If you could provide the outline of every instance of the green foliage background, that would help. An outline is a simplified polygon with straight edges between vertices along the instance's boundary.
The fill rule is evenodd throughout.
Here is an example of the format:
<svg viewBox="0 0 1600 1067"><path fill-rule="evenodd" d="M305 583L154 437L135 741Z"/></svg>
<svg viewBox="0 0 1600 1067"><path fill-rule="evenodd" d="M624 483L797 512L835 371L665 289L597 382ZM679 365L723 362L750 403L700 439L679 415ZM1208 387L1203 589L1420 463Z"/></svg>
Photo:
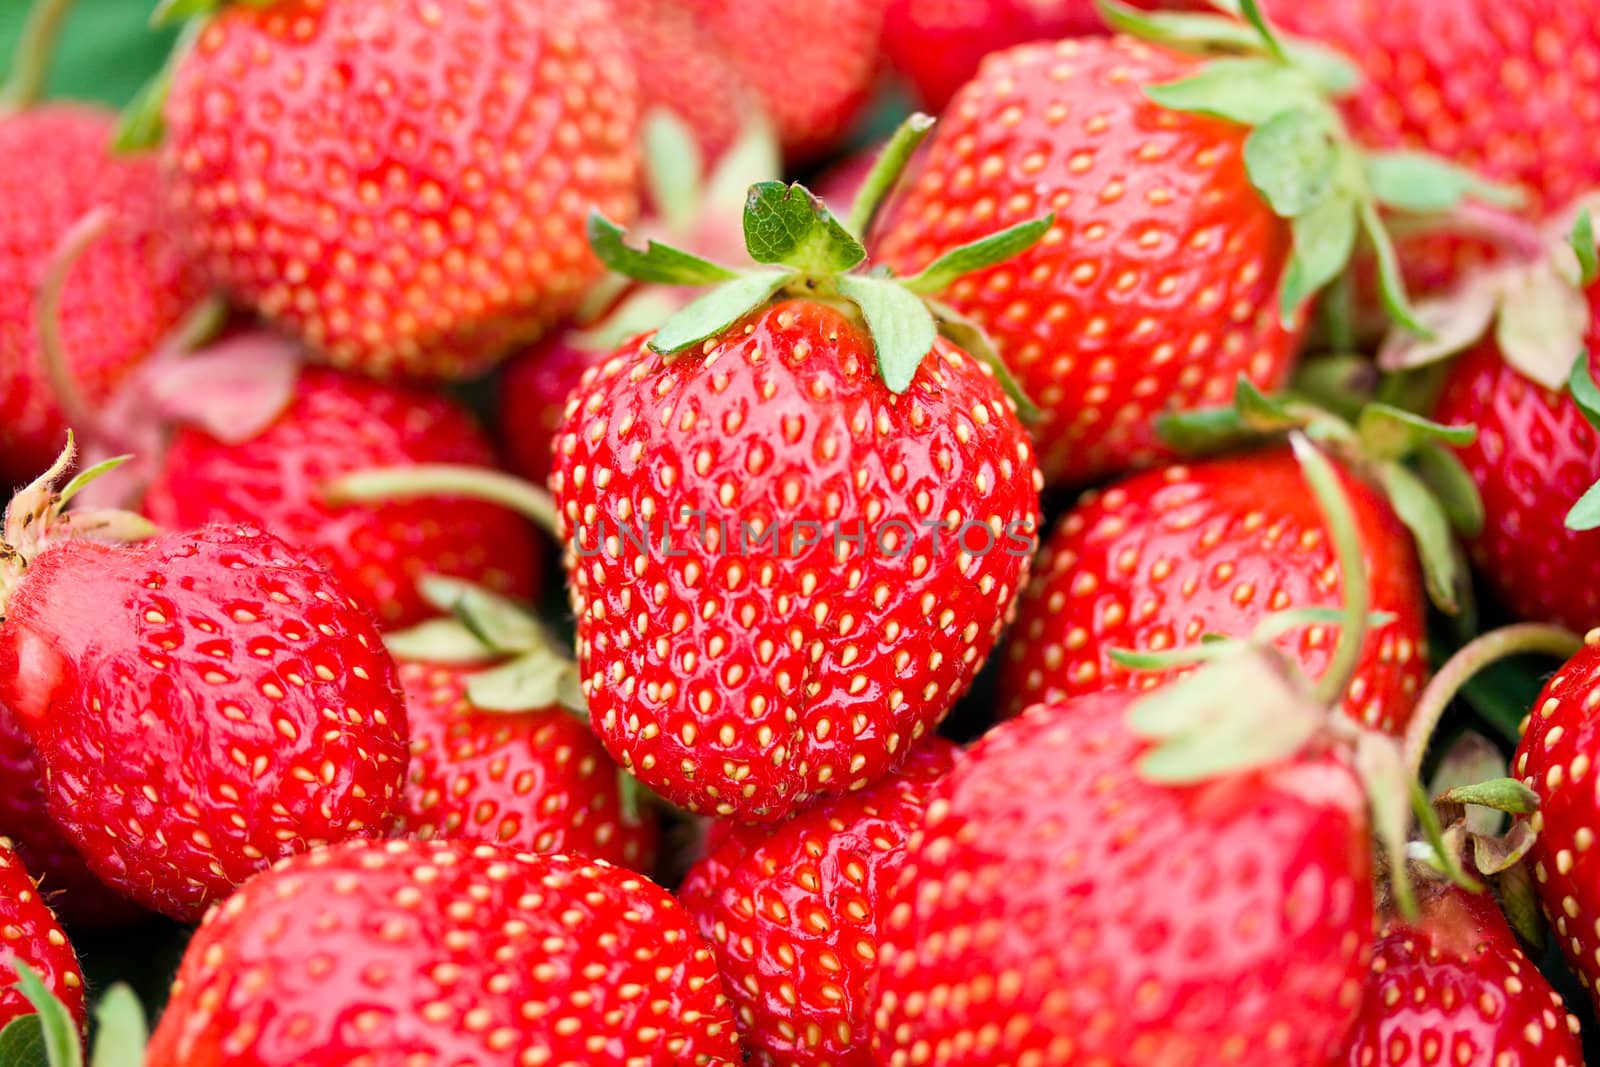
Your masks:
<svg viewBox="0 0 1600 1067"><path fill-rule="evenodd" d="M49 88L50 95L98 101L118 107L127 103L143 83L159 68L172 43L171 31L154 31L148 26L153 0L76 0L55 64ZM0 0L0 63L10 68L10 58L30 6L28 0Z"/></svg>

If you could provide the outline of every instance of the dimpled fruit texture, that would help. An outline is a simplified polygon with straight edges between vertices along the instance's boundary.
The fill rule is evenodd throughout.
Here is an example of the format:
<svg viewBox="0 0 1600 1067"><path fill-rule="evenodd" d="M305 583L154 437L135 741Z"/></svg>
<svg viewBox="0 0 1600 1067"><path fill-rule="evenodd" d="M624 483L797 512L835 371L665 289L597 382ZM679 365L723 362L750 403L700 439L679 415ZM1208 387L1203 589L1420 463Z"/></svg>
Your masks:
<svg viewBox="0 0 1600 1067"><path fill-rule="evenodd" d="M301 374L289 407L259 435L243 443L227 444L194 427L178 430L144 500L145 514L164 528L192 528L211 522L255 522L317 559L388 629L412 625L436 614L417 592L418 579L429 573L460 577L509 596L530 600L536 595L541 544L529 523L508 510L485 502L440 497L412 502L334 506L323 501L321 488L341 476L368 469L423 464L454 464L492 469L498 463L492 445L472 418L446 397L414 388L371 382L325 369L310 369Z"/></svg>
<svg viewBox="0 0 1600 1067"><path fill-rule="evenodd" d="M1583 1067L1577 1019L1566 1011L1564 1002L1522 950L1491 894L1473 894L1453 887L1423 886L1422 914L1415 923L1392 919L1380 933L1359 1019L1342 1062L1350 1067L1510 1067L1514 1064Z"/></svg>
<svg viewBox="0 0 1600 1067"><path fill-rule="evenodd" d="M967 689L1010 613L1037 535L1037 470L1015 411L988 370L964 352L940 340L902 396L893 396L877 374L870 337L840 312L813 302L787 301L768 307L699 349L664 358L639 342L590 372L569 402L551 479L564 527L580 669L595 728L611 752L648 785L687 809L770 822L814 797L860 788L891 770Z"/></svg>
<svg viewBox="0 0 1600 1067"><path fill-rule="evenodd" d="M142 905L188 921L275 859L331 841L386 833L400 799L407 759L406 720L394 668L369 617L321 570L278 540L253 529L215 526L190 534L168 534L132 549L68 540L41 552L13 591L0 638L0 695L31 734L43 769L51 815L97 875Z"/></svg>
<svg viewBox="0 0 1600 1067"><path fill-rule="evenodd" d="M49 260L71 227L100 205L113 212L108 231L89 247L73 269L62 294L61 316L66 362L89 403L100 404L136 363L151 354L203 292L198 276L180 253L174 230L164 218L156 166L149 158L112 156L110 146L117 117L110 112L76 105L48 105L0 118L0 485L25 484L47 468L62 448L66 428L40 355L34 299Z"/></svg>
<svg viewBox="0 0 1600 1067"><path fill-rule="evenodd" d="M1434 418L1479 428L1475 441L1456 450L1482 497L1486 522L1470 548L1480 573L1498 596L1523 619L1561 623L1581 633L1600 620L1600 532L1567 530L1564 519L1569 509L1600 477L1600 453L1595 432L1569 394L1547 391L1505 362L1492 341L1486 341L1453 362L1435 409ZM1590 352L1600 339L1591 331Z"/></svg>
<svg viewBox="0 0 1600 1067"><path fill-rule="evenodd" d="M213 913L191 942L149 1052L149 1067L346 1067L351 1064L516 1064L734 1067L740 1060L731 1018L710 951L671 896L641 876L598 862L457 842L357 842L294 858L249 883Z"/></svg>
<svg viewBox="0 0 1600 1067"><path fill-rule="evenodd" d="M1077 483L1150 462L1163 453L1151 421L1161 411L1215 405L1228 400L1241 373L1268 390L1286 379L1300 335L1280 325L1276 294L1289 246L1287 229L1249 184L1241 157L1246 127L1161 109L1144 95L1144 87L1193 74L1197 62L1122 37L1028 45L991 57L947 109L920 166L876 229L875 254L899 273L911 274L957 246L1050 212L1057 214L1053 229L1032 250L952 284L943 299L982 325L1043 416L1031 425L1045 476L1052 484Z"/></svg>
<svg viewBox="0 0 1600 1067"><path fill-rule="evenodd" d="M886 905L879 974L874 991L874 1050L884 1067L1008 1067L1021 1063L1103 1063L1126 1067L1228 1062L1250 1067L1324 1063L1340 1049L1360 999L1374 923L1370 857L1362 787L1347 765L1310 754L1251 773L1184 788L1141 781L1134 768L1143 747L1126 726L1131 695L1109 690L1062 705L1041 705L986 735L935 788Z"/></svg>
<svg viewBox="0 0 1600 1067"><path fill-rule="evenodd" d="M588 368L602 363L610 353L581 347L567 333L550 338L509 362L500 381L500 435L507 458L519 475L544 486L550 474L553 443L562 423L566 402Z"/></svg>
<svg viewBox="0 0 1600 1067"><path fill-rule="evenodd" d="M1594 765L1600 758L1600 718L1593 713L1600 700L1600 628L1586 633L1583 648L1552 677L1534 703L1513 761L1513 772L1539 796L1539 810L1529 818L1538 837L1528 854L1541 907L1553 927L1553 937L1596 1005L1600 1007L1600 853L1592 849L1600 823L1600 803L1596 794Z"/></svg>
<svg viewBox="0 0 1600 1067"><path fill-rule="evenodd" d="M304 338L323 358L366 373L455 378L477 373L569 312L602 270L586 245L584 223L592 206L623 223L635 213L637 100L634 80L607 6L595 0L478 0L442 5L430 0L291 0L262 7L235 4L211 20L176 73L166 113L169 131L163 158L176 207L195 248L215 280L252 308Z"/></svg>
<svg viewBox="0 0 1600 1067"><path fill-rule="evenodd" d="M733 823L720 828L708 855L690 871L679 896L715 950L744 1044L767 1067L871 1067L868 991L877 960L877 935L882 891L897 875L908 835L920 822L931 785L950 768L959 750L937 736L919 746L901 769L862 792L825 801L776 826Z"/></svg>
<svg viewBox="0 0 1600 1067"><path fill-rule="evenodd" d="M515 713L479 711L468 702L465 688L472 672L484 668L402 661L399 665L400 682L406 695L412 757L399 831L427 841L434 838L480 840L541 853L568 853L590 856L638 871L650 871L656 856L658 826L652 813L631 819L623 814L618 768L584 723L564 707Z"/></svg>
<svg viewBox="0 0 1600 1067"><path fill-rule="evenodd" d="M1112 686L1153 686L1171 674L1128 671L1110 659L1111 649L1162 651L1197 643L1207 634L1246 637L1271 613L1304 608L1340 608L1342 580L1321 512L1289 450L1284 449L1149 471L1084 497L1051 534L1023 598L1003 661L1002 682L1007 713ZM1425 590L1410 535L1381 493L1348 473L1342 478L1363 545L1374 612L1390 613L1392 620L1369 631L1343 707L1356 720L1394 734L1404 729L1427 674ZM1312 679L1325 673L1337 642L1337 629L1318 625L1293 631L1278 643Z"/></svg>
<svg viewBox="0 0 1600 1067"><path fill-rule="evenodd" d="M34 1007L14 986L17 976L14 964L17 960L33 969L64 1004L81 1027L85 1019L84 982L75 953L57 921L25 868L0 838L0 1032L17 1017L34 1013Z"/></svg>

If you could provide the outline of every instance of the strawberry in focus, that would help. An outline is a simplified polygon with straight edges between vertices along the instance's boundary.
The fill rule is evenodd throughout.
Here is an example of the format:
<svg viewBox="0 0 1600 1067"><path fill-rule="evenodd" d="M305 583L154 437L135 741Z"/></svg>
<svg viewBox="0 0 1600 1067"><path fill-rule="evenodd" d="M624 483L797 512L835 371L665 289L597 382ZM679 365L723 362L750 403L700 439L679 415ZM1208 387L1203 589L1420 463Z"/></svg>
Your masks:
<svg viewBox="0 0 1600 1067"><path fill-rule="evenodd" d="M210 914L189 947L148 1055L149 1067L282 1067L337 1067L360 1062L529 1062L637 1064L641 1067L734 1067L741 1059L713 956L670 895L642 877L608 865L564 856L541 857L480 843L353 842L294 858L253 880Z"/></svg>
<svg viewBox="0 0 1600 1067"><path fill-rule="evenodd" d="M18 989L12 988L17 978L14 962L19 961L32 968L65 1006L81 1028L85 1020L85 985L76 955L48 905L6 839L0 837L0 1033L16 1018L34 1013L34 1008Z"/></svg>

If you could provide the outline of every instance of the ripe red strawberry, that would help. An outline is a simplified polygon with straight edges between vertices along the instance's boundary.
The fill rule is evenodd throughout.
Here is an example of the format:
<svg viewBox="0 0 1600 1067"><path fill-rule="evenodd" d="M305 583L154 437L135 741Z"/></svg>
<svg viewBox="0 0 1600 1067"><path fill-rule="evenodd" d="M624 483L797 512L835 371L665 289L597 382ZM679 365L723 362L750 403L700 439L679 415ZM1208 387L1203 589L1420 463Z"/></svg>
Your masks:
<svg viewBox="0 0 1600 1067"><path fill-rule="evenodd" d="M28 873L4 839L0 837L0 1032L16 1018L34 1013L34 1007L14 986L17 976L13 961L20 961L33 969L64 1004L81 1027L85 1020L85 984L73 948Z"/></svg>
<svg viewBox="0 0 1600 1067"><path fill-rule="evenodd" d="M678 115L689 126L706 160L714 160L735 143L751 112L762 106L737 62L725 52L722 42L714 38L711 27L698 20L690 0L611 0L617 24L624 34L633 70L637 77L640 102L646 114L653 108L664 108Z"/></svg>
<svg viewBox="0 0 1600 1067"><path fill-rule="evenodd" d="M156 538L138 546L109 545L71 535L96 529L93 513L61 516L47 480L15 497L7 514L0 580L0 697L32 740L52 818L97 875L138 903L186 920L273 860L333 840L386 833L399 801L408 755L405 712L391 661L371 620L326 573L276 539L248 527L214 527Z"/></svg>
<svg viewBox="0 0 1600 1067"><path fill-rule="evenodd" d="M465 627L454 630L459 648L479 647L475 662L429 662L424 658L447 623L440 621L390 639L397 657L411 735L411 761L399 831L423 840L448 839L480 840L540 853L568 853L602 859L634 870L649 871L655 862L658 827L651 815L626 812L618 769L583 721L553 699L532 699L522 711L507 706L504 671L520 666L502 651L481 645ZM495 684L493 708L480 708L473 698L486 695L474 686ZM523 683L535 686L546 681L531 670ZM569 665L549 661L546 671L571 670Z"/></svg>
<svg viewBox="0 0 1600 1067"><path fill-rule="evenodd" d="M1006 712L1016 714L1033 703L1055 702L1108 687L1153 685L1169 675L1132 672L1111 660L1112 649L1163 651L1199 643L1205 634L1245 637L1272 612L1342 604L1342 579L1321 513L1287 447L1233 457L1207 460L1137 474L1101 492L1091 492L1062 519L1046 544L1018 610L1017 624L1002 664ZM1342 479L1358 522L1370 582L1372 610L1392 614L1392 620L1371 630L1343 704L1351 718L1390 733L1402 732L1428 673L1425 589L1412 538L1383 494L1362 478L1346 473ZM1315 626L1299 628L1278 641L1311 677L1322 677L1332 658L1337 628Z"/></svg>
<svg viewBox="0 0 1600 1067"><path fill-rule="evenodd" d="M212 912L189 946L171 1000L149 1047L149 1067L279 1067L337 1067L357 1063L637 1064L641 1067L733 1067L741 1060L714 958L671 896L644 878L606 864L561 856L541 857L487 844L356 841L295 858L254 879Z"/></svg>
<svg viewBox="0 0 1600 1067"><path fill-rule="evenodd" d="M1535 876L1535 887L1542 909L1554 927L1555 941L1596 1004L1600 1004L1600 927L1600 882L1596 878L1595 834L1600 822L1600 802L1590 781L1596 760L1600 760L1600 722L1591 712L1600 700L1600 628L1585 634L1584 645L1549 681L1535 702L1513 761L1513 772L1539 796L1539 810L1529 818L1538 836L1528 854Z"/></svg>
<svg viewBox="0 0 1600 1067"><path fill-rule="evenodd" d="M269 5L231 4L216 13L177 66L165 112L169 130L163 160L183 228L214 279L245 304L304 339L327 361L370 374L454 378L479 373L568 314L602 270L583 242L583 222L592 205L616 216L632 216L637 176L636 87L609 5L592 0L499 0L438 6L391 0L283 0Z"/></svg>
<svg viewBox="0 0 1600 1067"><path fill-rule="evenodd" d="M956 747L935 737L919 746L899 771L861 792L819 803L774 827L748 824L720 827L709 853L690 871L678 896L716 952L745 1047L757 1064L818 1067L869 1063L868 989L875 970L882 893L897 877L908 837L921 820L930 788L954 763Z"/></svg>
<svg viewBox="0 0 1600 1067"><path fill-rule="evenodd" d="M1126 721L1136 696L1109 690L1056 705L1041 705L986 735L931 792L923 825L910 839L898 881L888 890L878 979L873 992L873 1053L885 1067L966 1067L1106 1062L1132 1067L1224 1061L1253 1066L1325 1063L1338 1052L1358 1006L1374 924L1370 846L1362 786L1341 753L1312 745L1261 766L1189 784L1168 784L1145 777L1151 750Z"/></svg>
<svg viewBox="0 0 1600 1067"><path fill-rule="evenodd" d="M223 427L182 427L175 433L153 476L144 499L145 514L162 527L187 530L213 522L255 522L318 561L386 628L415 624L434 613L416 593L417 579L431 573L458 576L511 596L529 600L538 594L540 541L526 521L504 508L472 500L447 498L379 503L334 504L324 496L326 488L339 477L363 470L433 464L494 468L498 463L490 442L469 415L445 397L413 387L369 381L326 369L303 370L285 409L262 430L240 440L234 432L219 440Z"/></svg>
<svg viewBox="0 0 1600 1067"><path fill-rule="evenodd" d="M541 486L548 480L554 443L562 423L567 400L590 367L600 365L610 353L606 350L596 351L582 345L581 336L569 331L550 338L509 362L499 383L501 435L510 465L521 476Z"/></svg>
<svg viewBox="0 0 1600 1067"><path fill-rule="evenodd" d="M1491 895L1469 893L1451 886L1436 886L1423 892L1420 917L1412 921L1390 920L1380 932L1362 1007L1343 1062L1352 1067L1433 1067L1499 1067L1514 1063L1580 1067L1583 1061L1576 1018L1568 1014L1561 999L1522 950Z"/></svg>
<svg viewBox="0 0 1600 1067"><path fill-rule="evenodd" d="M0 484L9 487L30 481L51 464L65 441L66 423L40 354L34 301L50 260L73 227L98 208L109 212L108 231L87 249L70 275L62 293L62 327L71 372L87 403L101 405L133 366L153 351L203 293L196 273L179 251L177 232L165 216L155 162L145 158L111 154L115 116L98 109L74 105L48 105L0 117L0 294Z"/></svg>

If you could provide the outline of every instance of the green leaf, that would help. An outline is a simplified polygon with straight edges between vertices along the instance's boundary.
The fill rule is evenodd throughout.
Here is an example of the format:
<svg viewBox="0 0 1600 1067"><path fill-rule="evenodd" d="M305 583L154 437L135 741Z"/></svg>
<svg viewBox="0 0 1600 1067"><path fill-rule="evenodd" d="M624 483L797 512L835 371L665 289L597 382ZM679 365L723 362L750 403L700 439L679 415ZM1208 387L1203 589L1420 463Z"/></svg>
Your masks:
<svg viewBox="0 0 1600 1067"><path fill-rule="evenodd" d="M828 276L846 271L866 260L866 249L833 216L822 201L800 184L786 185L779 181L756 182L749 191L744 218L744 231L749 254L757 263L785 265L811 275Z"/></svg>
<svg viewBox="0 0 1600 1067"><path fill-rule="evenodd" d="M1505 361L1519 372L1548 389L1557 390L1568 383L1574 355L1583 350L1590 325L1590 307L1584 291L1576 287L1558 263L1548 257L1509 273L1504 283L1494 335Z"/></svg>
<svg viewBox="0 0 1600 1067"><path fill-rule="evenodd" d="M591 212L588 222L588 240L594 252L609 269L637 280L660 284L698 286L733 280L741 276L735 271L689 253L650 240L643 252L626 245L624 231L596 210Z"/></svg>
<svg viewBox="0 0 1600 1067"><path fill-rule="evenodd" d="M1310 110L1295 108L1278 113L1252 131L1244 144L1244 159L1251 182L1279 217L1294 218L1305 213L1327 196L1332 185L1334 148L1326 117Z"/></svg>
<svg viewBox="0 0 1600 1067"><path fill-rule="evenodd" d="M1502 777L1450 789L1439 799L1452 803L1481 806L1505 813L1517 815L1528 815L1539 809L1539 796L1530 788L1514 778Z"/></svg>
<svg viewBox="0 0 1600 1067"><path fill-rule="evenodd" d="M704 162L699 144L692 131L676 112L667 107L657 106L649 109L644 117L642 139L646 180L652 202L672 234L680 238L689 238L698 219Z"/></svg>
<svg viewBox="0 0 1600 1067"><path fill-rule="evenodd" d="M1600 275L1600 258L1598 258L1591 214L1588 208L1584 208L1580 212L1568 240L1580 264L1580 283L1586 289L1590 287Z"/></svg>
<svg viewBox="0 0 1600 1067"><path fill-rule="evenodd" d="M891 392L898 394L908 390L918 368L933 348L937 335L937 327L933 313L923 300L892 280L852 275L842 275L836 279L840 292L860 309L873 339L880 374Z"/></svg>
<svg viewBox="0 0 1600 1067"><path fill-rule="evenodd" d="M1457 447L1471 444L1477 437L1476 426L1446 425L1431 421L1413 413L1382 403L1371 403L1362 410L1356 421L1356 430L1363 447L1363 454L1375 460L1395 460L1411 456L1425 444L1441 442Z"/></svg>
<svg viewBox="0 0 1600 1067"><path fill-rule="evenodd" d="M1252 126L1259 126L1284 110L1299 107L1314 109L1320 105L1315 88L1303 74L1267 59L1220 59L1206 65L1197 73L1179 81L1147 87L1146 96L1170 110L1208 115Z"/></svg>
<svg viewBox="0 0 1600 1067"><path fill-rule="evenodd" d="M384 644L391 654L401 660L447 664L479 663L494 656L496 650L486 645L473 630L456 618L431 620L399 632L392 632L384 634Z"/></svg>
<svg viewBox="0 0 1600 1067"><path fill-rule="evenodd" d="M1040 241L1053 225L1055 217L1053 213L1041 218L1015 225L946 252L916 275L901 280L900 284L911 292L924 295L936 295L961 277L1006 261L1030 249Z"/></svg>
<svg viewBox="0 0 1600 1067"><path fill-rule="evenodd" d="M501 713L516 713L562 707L580 711L585 707L577 666L572 660L548 648L540 648L521 656L502 666L474 674L467 681L467 695L473 706L483 711Z"/></svg>
<svg viewBox="0 0 1600 1067"><path fill-rule="evenodd" d="M1354 248L1357 230L1355 198L1341 191L1330 194L1292 220L1293 254L1284 274L1280 292L1280 319L1286 326L1292 323L1304 305L1342 272L1349 262Z"/></svg>
<svg viewBox="0 0 1600 1067"><path fill-rule="evenodd" d="M1453 528L1463 537L1474 538L1481 534L1485 521L1484 506L1476 485L1460 458L1453 451L1436 444L1424 444L1411 456L1415 471L1443 508Z"/></svg>
<svg viewBox="0 0 1600 1067"><path fill-rule="evenodd" d="M1374 204L1366 201L1360 205L1360 216L1363 229L1373 247L1379 271L1379 288L1381 300L1390 318L1414 334L1431 339L1431 331L1415 317L1406 288L1396 251L1391 238Z"/></svg>
<svg viewBox="0 0 1600 1067"><path fill-rule="evenodd" d="M1570 509L1565 518L1565 527L1575 531L1589 531L1600 527L1600 482L1589 488Z"/></svg>
<svg viewBox="0 0 1600 1067"><path fill-rule="evenodd" d="M1468 574L1448 516L1439 501L1417 477L1399 463L1387 462L1377 468L1379 481L1396 513L1413 536L1430 597L1443 612L1453 613L1459 609L1467 586Z"/></svg>
<svg viewBox="0 0 1600 1067"><path fill-rule="evenodd" d="M94 1050L91 1059L91 1067L145 1067L145 1053L149 1032L142 1006L131 988L120 983L109 988L101 998L95 1012L98 1028Z"/></svg>
<svg viewBox="0 0 1600 1067"><path fill-rule="evenodd" d="M0 1067L49 1067L49 1060L40 1018L37 1014L30 1014L15 1019L0 1031Z"/></svg>
<svg viewBox="0 0 1600 1067"><path fill-rule="evenodd" d="M878 211L900 180L909 162L935 125L935 120L926 114L914 113L899 125L880 154L858 192L848 216L850 232L864 238L868 235Z"/></svg>
<svg viewBox="0 0 1600 1067"><path fill-rule="evenodd" d="M1291 62L1275 32L1260 9L1257 0L1239 0L1241 14L1259 35L1269 54L1282 63L1287 64Z"/></svg>
<svg viewBox="0 0 1600 1067"><path fill-rule="evenodd" d="M18 979L14 986L36 1009L49 1067L83 1067L82 1050L78 1026L65 1006L44 983L32 968L18 960L12 960Z"/></svg>
<svg viewBox="0 0 1600 1067"><path fill-rule="evenodd" d="M1524 194L1514 187L1488 181L1469 170L1427 153L1412 150L1370 154L1366 159L1367 182L1374 196L1387 207L1415 213L1438 213L1450 211L1469 196L1497 206L1516 207L1524 200Z"/></svg>
<svg viewBox="0 0 1600 1067"><path fill-rule="evenodd" d="M671 354L702 343L721 333L734 323L762 305L795 276L785 272L762 272L739 277L716 288L683 308L662 324L649 342L650 349L663 354Z"/></svg>
<svg viewBox="0 0 1600 1067"><path fill-rule="evenodd" d="M59 503L65 505L90 484L102 476L122 466L134 457L130 454L106 459L80 472L74 477L59 491Z"/></svg>
<svg viewBox="0 0 1600 1067"><path fill-rule="evenodd" d="M925 301L935 314L939 333L988 367L1017 409L1020 418L1026 422L1036 420L1042 413L1027 395L983 329L974 322L943 303L930 299Z"/></svg>
<svg viewBox="0 0 1600 1067"><path fill-rule="evenodd" d="M1568 378L1568 387L1570 395L1586 419L1593 427L1600 428L1600 388L1594 380L1589 351L1581 351L1572 366Z"/></svg>
<svg viewBox="0 0 1600 1067"><path fill-rule="evenodd" d="M438 575L426 575L418 581L418 589L423 599L436 608L452 615L488 649L500 653L522 652L541 645L544 641L543 629L515 602L467 581Z"/></svg>

